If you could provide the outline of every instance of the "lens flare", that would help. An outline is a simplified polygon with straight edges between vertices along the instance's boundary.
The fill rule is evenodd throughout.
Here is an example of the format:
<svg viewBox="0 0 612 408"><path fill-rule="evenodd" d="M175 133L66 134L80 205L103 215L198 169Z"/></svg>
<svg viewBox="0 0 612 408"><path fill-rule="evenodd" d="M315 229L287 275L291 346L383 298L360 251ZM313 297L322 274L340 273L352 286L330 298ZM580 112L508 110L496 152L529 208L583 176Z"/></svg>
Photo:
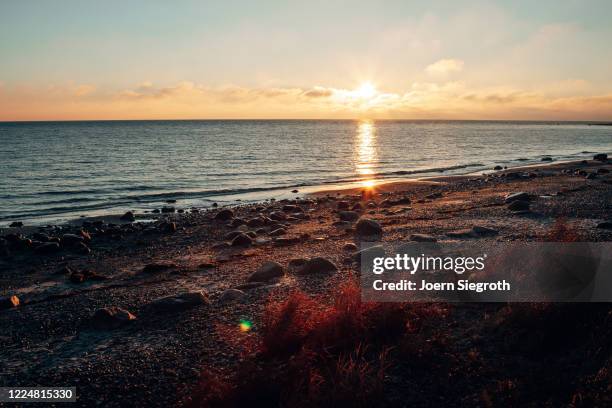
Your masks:
<svg viewBox="0 0 612 408"><path fill-rule="evenodd" d="M244 320L240 320L239 325L240 331L245 332L246 332L250 331L252 327L252 323L250 321L246 320L242 319Z"/></svg>

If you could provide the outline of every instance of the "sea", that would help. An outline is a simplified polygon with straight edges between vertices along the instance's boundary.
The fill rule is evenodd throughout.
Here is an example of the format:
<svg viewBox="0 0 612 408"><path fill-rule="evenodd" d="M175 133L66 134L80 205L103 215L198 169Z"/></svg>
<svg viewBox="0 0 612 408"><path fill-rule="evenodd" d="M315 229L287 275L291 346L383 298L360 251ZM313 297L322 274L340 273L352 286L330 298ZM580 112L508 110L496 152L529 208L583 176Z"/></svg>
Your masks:
<svg viewBox="0 0 612 408"><path fill-rule="evenodd" d="M601 124L567 122L305 120L195 120L191 121L91 121L57 122L0 122L0 227L18 220L31 225L57 223L81 217L123 213L128 210L143 212L160 208L170 202L177 208L206 207L299 196L311 192L347 186L370 185L386 181L486 172L497 165L511 167L540 163L545 156L560 161L590 158L595 153L612 153L612 127Z"/></svg>

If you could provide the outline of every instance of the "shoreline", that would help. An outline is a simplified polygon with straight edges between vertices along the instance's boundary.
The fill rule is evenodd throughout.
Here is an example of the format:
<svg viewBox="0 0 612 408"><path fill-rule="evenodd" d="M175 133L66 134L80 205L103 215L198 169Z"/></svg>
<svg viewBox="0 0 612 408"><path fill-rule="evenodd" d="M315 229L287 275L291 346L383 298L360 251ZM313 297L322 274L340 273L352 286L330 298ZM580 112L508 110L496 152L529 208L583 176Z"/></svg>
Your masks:
<svg viewBox="0 0 612 408"><path fill-rule="evenodd" d="M344 182L307 186L302 186L273 189L268 192L280 192L270 198L250 200L239 199L227 204L218 206L231 208L243 205L263 203L267 202L271 199L275 200L291 198L296 196L291 190L299 190L298 196L309 197L317 197L330 194L354 194L365 188L370 188L380 192L389 192L420 185L428 185L446 183L452 180L458 180L488 174L493 174L514 171L539 170L546 169L552 170L569 165L580 166L584 160L561 160L549 162L526 164L499 170L492 169L475 171L462 174L440 175L412 178L401 177L385 178L348 182ZM124 214L112 211L104 214L62 218L54 222L38 221L34 218L29 220L25 218L16 218L3 221L4 225L0 225L0 234L14 232L19 229L8 226L13 222L20 221L24 223L24 231L45 226L56 226L79 225L85 222L101 220L108 223L127 224L119 218ZM139 222L153 222L159 218L159 213L155 213L151 210L138 211L130 210L136 214ZM209 206L176 207L186 213L193 209L200 211L207 211L218 207ZM173 207L175 203L160 204L160 208L164 206Z"/></svg>
<svg viewBox="0 0 612 408"><path fill-rule="evenodd" d="M608 220L612 198L612 163L589 161L586 165L557 163L530 170L526 176L514 168L494 174L444 178L438 181L385 184L363 200L360 187L333 193L183 213L159 214L154 222L108 223L101 219L35 230L25 235L0 233L0 296L17 296L20 305L0 310L0 326L6 328L0 337L0 385L78 385L80 405L104 401L106 406L173 406L194 394L208 373L226 373L218 378L230 379L246 361L269 368L277 364L244 352L261 343L270 305L281 304L298 291L324 305L332 305L341 284L354 281L361 271L355 257L362 242L356 229L356 219L369 219L381 232L381 246L424 238L444 242L469 241L486 242L566 240L612 242L612 220ZM486 376L469 376L468 391L452 397L465 406L473 406L469 393L479 393L490 379L504 381L509 371L499 368L525 358L522 349L505 349L507 339L517 336L516 344L528 347L515 323L490 330L497 320L506 318L507 304L457 304L441 315L423 311L448 340L443 353L461 358L469 350L478 348L479 358L487 367ZM394 351L390 357L392 377L406 386L421 381L433 385L440 372L414 373ZM126 310L133 318L112 320L110 326L97 319L101 310ZM515 212L503 197L522 191L530 197L523 210ZM296 272L295 264L324 258L327 271ZM540 378L521 369L510 372L519 388ZM411 333L410 344L431 344L430 331ZM533 321L524 316L528 334L541 329L536 308ZM189 302L169 305L159 300L178 297L190 292ZM567 370L586 376L583 361ZM606 305L573 305L599 308L589 317L609 310ZM422 358L436 358L438 352L425 347ZM530 363L545 371L550 365L549 360ZM480 235L468 233L476 228L495 233ZM403 396L388 395L395 404L401 403ZM566 347L559 348L559 359L568 354ZM601 346L588 343L588 351ZM597 334L599 325L588 329ZM470 362L457 371L468 370Z"/></svg>

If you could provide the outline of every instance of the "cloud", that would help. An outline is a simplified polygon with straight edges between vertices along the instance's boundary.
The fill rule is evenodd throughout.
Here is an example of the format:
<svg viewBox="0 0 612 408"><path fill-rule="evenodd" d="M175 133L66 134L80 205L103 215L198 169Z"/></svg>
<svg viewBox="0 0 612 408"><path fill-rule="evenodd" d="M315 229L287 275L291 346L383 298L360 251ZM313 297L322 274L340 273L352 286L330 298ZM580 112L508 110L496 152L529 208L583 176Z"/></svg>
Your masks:
<svg viewBox="0 0 612 408"><path fill-rule="evenodd" d="M443 59L429 65L425 68L425 72L431 75L445 75L453 72L457 72L462 71L464 65L464 61L456 59Z"/></svg>
<svg viewBox="0 0 612 408"><path fill-rule="evenodd" d="M40 87L29 85L18 86L6 84L0 93L0 120L125 119L269 118L323 118L336 119L361 117L411 119L520 119L563 120L611 120L612 93L572 94L553 92L560 85L554 81L543 85L538 89L525 89L509 86L475 87L464 81L430 82L415 82L403 91L376 91L365 96L359 90L319 86L309 87L278 87L258 88L235 86L212 87L184 80L173 85L157 86L152 83L141 83L131 88L113 90L85 84L77 85L69 84ZM570 80L561 85L566 88L585 86L582 80Z"/></svg>

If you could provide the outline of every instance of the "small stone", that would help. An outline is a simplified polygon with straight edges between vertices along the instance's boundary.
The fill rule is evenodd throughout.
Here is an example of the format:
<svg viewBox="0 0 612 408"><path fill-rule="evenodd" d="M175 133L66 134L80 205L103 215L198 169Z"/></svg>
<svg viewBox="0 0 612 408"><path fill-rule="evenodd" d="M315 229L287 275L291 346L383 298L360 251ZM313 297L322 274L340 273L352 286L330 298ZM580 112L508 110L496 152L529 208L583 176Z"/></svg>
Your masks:
<svg viewBox="0 0 612 408"><path fill-rule="evenodd" d="M238 289L231 288L223 291L220 296L218 301L222 304L238 301L244 300L247 294L243 291Z"/></svg>
<svg viewBox="0 0 612 408"><path fill-rule="evenodd" d="M493 169L497 171L500 170L504 169L502 168L504 167L498 165L493 168Z"/></svg>
<svg viewBox="0 0 612 408"><path fill-rule="evenodd" d="M353 222L358 220L360 215L356 212L352 211L340 211L338 214L340 219L344 221L346 221Z"/></svg>
<svg viewBox="0 0 612 408"><path fill-rule="evenodd" d="M14 228L20 228L24 226L23 222L19 221L15 221L10 224L9 227Z"/></svg>
<svg viewBox="0 0 612 408"><path fill-rule="evenodd" d="M62 235L62 243L68 246L76 245L80 243L84 242L84 238L82 236L74 234L66 234Z"/></svg>
<svg viewBox="0 0 612 408"><path fill-rule="evenodd" d="M420 242L437 242L436 238L432 236L427 234L416 233L410 235L410 239L411 241Z"/></svg>
<svg viewBox="0 0 612 408"><path fill-rule="evenodd" d="M355 229L358 235L362 237L380 237L382 234L382 228L379 223L370 219L362 218L356 223Z"/></svg>
<svg viewBox="0 0 612 408"><path fill-rule="evenodd" d="M34 250L34 252L38 254L48 254L55 253L60 251L60 247L58 243L54 242L47 242L37 246Z"/></svg>
<svg viewBox="0 0 612 408"><path fill-rule="evenodd" d="M453 238L470 238L475 236L476 235L472 229L460 229L462 230L451 231L446 233L447 236Z"/></svg>
<svg viewBox="0 0 612 408"><path fill-rule="evenodd" d="M133 222L136 220L134 213L132 211L128 211L120 217L120 220L124 221Z"/></svg>
<svg viewBox="0 0 612 408"><path fill-rule="evenodd" d="M234 238L244 232L240 231L230 231L224 235L223 239L228 241L232 241Z"/></svg>
<svg viewBox="0 0 612 408"><path fill-rule="evenodd" d="M228 209L224 209L220 211L215 215L215 219L218 220L223 221L227 221L233 218L234 216L234 214L232 210Z"/></svg>
<svg viewBox="0 0 612 408"><path fill-rule="evenodd" d="M12 296L1 296L0 299L0 310L14 308L19 306L20 302L19 298L15 295L10 295Z"/></svg>
<svg viewBox="0 0 612 408"><path fill-rule="evenodd" d="M91 318L90 323L94 328L102 330L110 330L118 328L137 319L136 316L124 309L114 306L104 308L97 310Z"/></svg>
<svg viewBox="0 0 612 408"><path fill-rule="evenodd" d="M275 211L271 213L270 214L270 218L273 220L278 221L282 221L286 220L287 216L286 217L285 213L279 211Z"/></svg>
<svg viewBox="0 0 612 408"><path fill-rule="evenodd" d="M256 271L251 274L248 279L248 282L261 282L268 281L273 278L280 277L284 275L284 271L282 265L276 262L271 261L267 261Z"/></svg>
<svg viewBox="0 0 612 408"><path fill-rule="evenodd" d="M173 207L169 206L165 206L161 208L161 213L173 213L177 210Z"/></svg>
<svg viewBox="0 0 612 408"><path fill-rule="evenodd" d="M604 221L597 224L597 228L602 229L612 229L612 220L607 220L609 221Z"/></svg>
<svg viewBox="0 0 612 408"><path fill-rule="evenodd" d="M201 291L192 291L178 294L157 299L151 302L149 305L154 311L161 313L182 311L201 305L209 304L210 302L207 295Z"/></svg>
<svg viewBox="0 0 612 408"><path fill-rule="evenodd" d="M292 190L292 193L296 193L300 192L296 189Z"/></svg>
<svg viewBox="0 0 612 408"><path fill-rule="evenodd" d="M302 270L304 266L308 261L307 259L301 258L295 258L297 259L292 259L288 262L288 266L287 267L289 272L292 273L298 273Z"/></svg>
<svg viewBox="0 0 612 408"><path fill-rule="evenodd" d="M529 201L517 200L512 202L506 207L510 210L515 212L518 211L525 211L529 210L530 206Z"/></svg>
<svg viewBox="0 0 612 408"><path fill-rule="evenodd" d="M169 262L161 262L157 263L152 263L145 265L143 269L142 270L143 273L157 273L169 270L178 268L178 267L175 263Z"/></svg>
<svg viewBox="0 0 612 408"><path fill-rule="evenodd" d="M594 155L593 159L599 161L603 161L601 162L607 161L608 155L605 153L599 153Z"/></svg>
<svg viewBox="0 0 612 408"><path fill-rule="evenodd" d="M302 275L307 275L321 273L332 273L338 271L336 265L327 259L322 257L315 257L307 261L298 273Z"/></svg>
<svg viewBox="0 0 612 408"><path fill-rule="evenodd" d="M352 243L346 243L345 245L344 243L343 250L346 251L356 251L358 248L356 244Z"/></svg>
<svg viewBox="0 0 612 408"><path fill-rule="evenodd" d="M283 228L279 228L274 230L269 233L270 236L278 236L286 234L287 231Z"/></svg>
<svg viewBox="0 0 612 408"><path fill-rule="evenodd" d="M525 201L529 200L530 197L528 193L524 192L517 192L519 193L514 193L506 196L505 199L505 203L508 204L514 201L516 201L520 200Z"/></svg>
<svg viewBox="0 0 612 408"><path fill-rule="evenodd" d="M499 232L496 230L488 227L482 226L473 226L472 231L476 234L482 236L486 236L497 235Z"/></svg>
<svg viewBox="0 0 612 408"><path fill-rule="evenodd" d="M239 233L231 242L231 246L235 247L240 246L248 246L252 245L252 240L249 236L244 233Z"/></svg>
<svg viewBox="0 0 612 408"><path fill-rule="evenodd" d="M337 205L337 209L341 211L348 210L349 210L349 203L346 201L338 201Z"/></svg>

